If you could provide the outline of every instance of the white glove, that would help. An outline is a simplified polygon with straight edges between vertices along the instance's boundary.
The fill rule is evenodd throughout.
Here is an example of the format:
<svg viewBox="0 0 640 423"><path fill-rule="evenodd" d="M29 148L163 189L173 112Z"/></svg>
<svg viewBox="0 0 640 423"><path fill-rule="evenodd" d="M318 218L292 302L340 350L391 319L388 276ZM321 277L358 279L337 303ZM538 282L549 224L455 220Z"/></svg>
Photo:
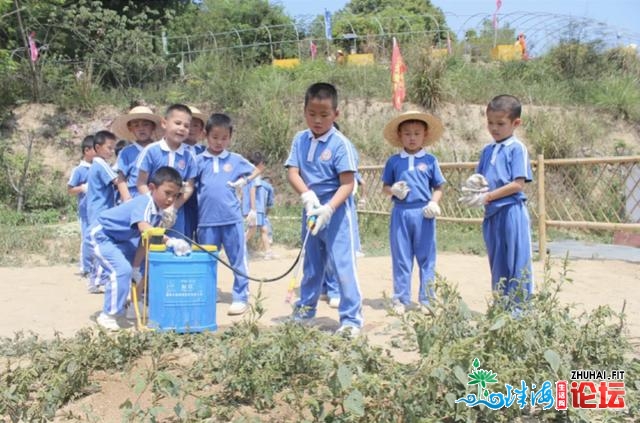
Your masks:
<svg viewBox="0 0 640 423"><path fill-rule="evenodd" d="M81 185L81 189L83 193L87 193L88 189L88 183L85 183Z"/></svg>
<svg viewBox="0 0 640 423"><path fill-rule="evenodd" d="M489 186L488 182L485 177L481 174L476 173L470 176L465 182L462 187L462 192L469 192L480 193L489 191Z"/></svg>
<svg viewBox="0 0 640 423"><path fill-rule="evenodd" d="M162 220L160 226L161 227L166 229L171 228L173 227L176 221L177 216L177 212L173 206L171 206L168 208L163 210L162 215Z"/></svg>
<svg viewBox="0 0 640 423"><path fill-rule="evenodd" d="M143 280L143 276L139 268L136 268L132 270L132 280L137 284L138 284Z"/></svg>
<svg viewBox="0 0 640 423"><path fill-rule="evenodd" d="M257 222L257 215L256 210L252 209L251 209L248 214L246 218L246 221L249 226L256 226Z"/></svg>
<svg viewBox="0 0 640 423"><path fill-rule="evenodd" d="M473 207L482 207L486 204L487 194L486 192L480 192L476 193L470 193L463 196L457 200L464 206L472 208Z"/></svg>
<svg viewBox="0 0 640 423"><path fill-rule="evenodd" d="M316 216L316 220L312 228L311 234L315 236L322 229L328 224L334 211L333 207L327 203L309 212L309 216Z"/></svg>
<svg viewBox="0 0 640 423"><path fill-rule="evenodd" d="M301 194L300 197L307 214L308 216L311 211L321 206L319 200L314 191L310 190Z"/></svg>
<svg viewBox="0 0 640 423"><path fill-rule="evenodd" d="M434 201L430 201L423 209L423 216L428 219L432 219L438 216L440 216L441 212L441 210L438 204Z"/></svg>
<svg viewBox="0 0 640 423"><path fill-rule="evenodd" d="M234 182L230 181L227 182L227 185L235 189L239 189L247 185L248 181L246 177L242 177L240 178Z"/></svg>
<svg viewBox="0 0 640 423"><path fill-rule="evenodd" d="M410 189L407 185L406 181L398 181L393 184L390 189L393 195L399 199L404 200L407 196L410 191Z"/></svg>
<svg viewBox="0 0 640 423"><path fill-rule="evenodd" d="M191 254L191 248L190 244L186 241L182 239L178 238L169 238L166 243L167 247L171 248L176 256L183 256Z"/></svg>

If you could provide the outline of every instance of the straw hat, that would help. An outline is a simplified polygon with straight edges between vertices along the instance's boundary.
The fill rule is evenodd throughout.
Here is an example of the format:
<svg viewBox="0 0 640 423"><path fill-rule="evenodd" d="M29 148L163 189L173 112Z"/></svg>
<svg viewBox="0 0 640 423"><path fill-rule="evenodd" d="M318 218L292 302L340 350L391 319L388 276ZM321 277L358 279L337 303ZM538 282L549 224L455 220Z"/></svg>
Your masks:
<svg viewBox="0 0 640 423"><path fill-rule="evenodd" d="M432 145L441 137L444 131L444 127L440 119L430 114L418 111L407 111L395 117L385 125L383 132L384 138L392 145L396 147L402 147L402 143L398 133L399 126L404 122L410 120L415 120L423 122L427 125L428 129L426 137L425 136L424 146Z"/></svg>
<svg viewBox="0 0 640 423"><path fill-rule="evenodd" d="M191 111L193 119L194 118L200 119L203 123L203 127L206 124L208 120L208 116L199 110L197 107L193 106L188 106Z"/></svg>
<svg viewBox="0 0 640 423"><path fill-rule="evenodd" d="M160 138L161 129L160 125L161 117L153 113L149 107L145 106L137 106L133 108L126 114L117 117L111 124L111 130L118 138L133 141L133 135L126 125L133 120L142 119L151 121L155 123L155 130L152 137L155 141Z"/></svg>

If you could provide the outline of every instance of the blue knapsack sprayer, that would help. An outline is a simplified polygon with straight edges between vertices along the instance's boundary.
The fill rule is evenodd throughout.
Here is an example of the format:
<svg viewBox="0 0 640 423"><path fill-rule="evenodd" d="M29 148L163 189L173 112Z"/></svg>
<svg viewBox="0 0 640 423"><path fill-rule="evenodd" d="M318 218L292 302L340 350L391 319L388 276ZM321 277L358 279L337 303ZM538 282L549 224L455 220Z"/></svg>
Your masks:
<svg viewBox="0 0 640 423"><path fill-rule="evenodd" d="M315 215L307 221L308 229L301 248L293 264L283 274L273 278L255 278L244 274L219 258L216 245L201 245L177 231L171 229L153 228L144 232L141 240L145 253L145 268L143 273L142 288L143 298L147 299L148 313L146 307L139 308L135 283L131 290L132 302L135 311L138 330L148 329L171 330L182 333L187 332L215 331L217 327L216 321L217 285L217 261L236 273L246 277L253 282L268 283L278 281L291 272L302 259L311 228L315 223ZM167 234L172 234L191 243L191 253L179 256L166 246L164 239ZM290 302L299 279L301 266L299 265L289 285L286 302Z"/></svg>

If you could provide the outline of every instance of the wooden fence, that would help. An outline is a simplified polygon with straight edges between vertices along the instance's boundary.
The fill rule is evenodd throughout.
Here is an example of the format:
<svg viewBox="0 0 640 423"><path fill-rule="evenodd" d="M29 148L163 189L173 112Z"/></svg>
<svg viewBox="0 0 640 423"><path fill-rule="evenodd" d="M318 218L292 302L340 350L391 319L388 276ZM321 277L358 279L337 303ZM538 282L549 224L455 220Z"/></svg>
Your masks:
<svg viewBox="0 0 640 423"><path fill-rule="evenodd" d="M603 158L548 159L539 155L531 162L534 174L534 181L526 186L525 190L533 223L538 228L539 251L546 251L547 237L546 231L548 227L591 229L614 231L640 232L640 156L609 157ZM462 206L456 201L462 194L460 189L463 182L475 170L476 162L460 162L456 163L439 163L447 183L441 204L442 214L438 221L481 224L483 209L470 209ZM390 214L391 202L382 192L381 174L384 166L364 166L359 169L365 183L364 188L367 201L358 211L362 213ZM546 255L540 254L541 259Z"/></svg>

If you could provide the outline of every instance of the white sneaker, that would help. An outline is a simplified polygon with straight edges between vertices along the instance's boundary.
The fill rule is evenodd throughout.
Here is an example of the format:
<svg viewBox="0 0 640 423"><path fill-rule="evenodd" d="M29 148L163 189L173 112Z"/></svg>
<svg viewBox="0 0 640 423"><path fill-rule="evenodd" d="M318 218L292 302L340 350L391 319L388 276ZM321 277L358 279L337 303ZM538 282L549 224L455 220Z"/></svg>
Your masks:
<svg viewBox="0 0 640 423"><path fill-rule="evenodd" d="M330 307L335 309L339 308L340 300L340 298L336 297L329 299L329 305Z"/></svg>
<svg viewBox="0 0 640 423"><path fill-rule="evenodd" d="M245 313L249 308L249 307L248 303L244 302L232 302L232 303L229 308L227 314L230 315L241 315Z"/></svg>
<svg viewBox="0 0 640 423"><path fill-rule="evenodd" d="M107 314L102 311L98 317L97 317L96 321L98 325L104 328L112 331L116 331L121 329L115 317Z"/></svg>
<svg viewBox="0 0 640 423"><path fill-rule="evenodd" d="M91 294L101 294L105 292L103 287L101 286L88 286L88 292Z"/></svg>
<svg viewBox="0 0 640 423"><path fill-rule="evenodd" d="M349 325L344 325L344 324L340 326L340 328L336 330L335 334L338 335L343 335L347 337L351 338L355 337L359 335L361 331L361 329L357 327Z"/></svg>
<svg viewBox="0 0 640 423"><path fill-rule="evenodd" d="M365 257L365 253L361 251L356 251L356 253L355 254L357 258Z"/></svg>

